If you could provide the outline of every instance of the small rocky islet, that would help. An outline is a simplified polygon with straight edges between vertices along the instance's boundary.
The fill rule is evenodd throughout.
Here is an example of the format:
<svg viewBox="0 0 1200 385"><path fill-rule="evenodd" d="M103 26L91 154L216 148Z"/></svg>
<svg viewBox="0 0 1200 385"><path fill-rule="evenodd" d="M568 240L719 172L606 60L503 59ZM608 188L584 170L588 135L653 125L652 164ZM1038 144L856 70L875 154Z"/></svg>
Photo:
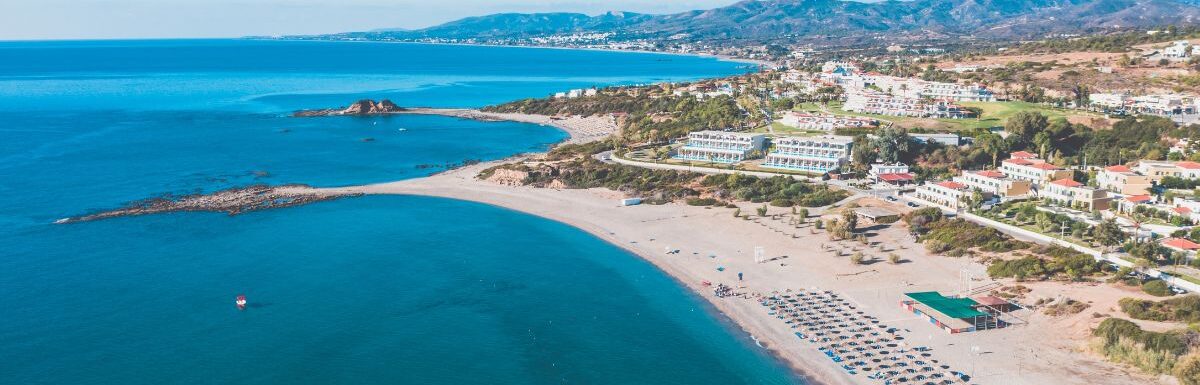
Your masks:
<svg viewBox="0 0 1200 385"><path fill-rule="evenodd" d="M377 102L371 99L361 99L343 108L302 110L292 113L292 117L312 117L335 116L359 116L380 115L402 113L407 110L386 99Z"/></svg>

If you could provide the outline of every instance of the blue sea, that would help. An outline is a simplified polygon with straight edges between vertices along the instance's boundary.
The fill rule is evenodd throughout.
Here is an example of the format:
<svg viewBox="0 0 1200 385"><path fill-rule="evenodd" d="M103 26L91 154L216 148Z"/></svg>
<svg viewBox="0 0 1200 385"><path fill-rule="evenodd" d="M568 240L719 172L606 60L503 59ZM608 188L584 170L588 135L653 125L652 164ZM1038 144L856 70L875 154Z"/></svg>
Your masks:
<svg viewBox="0 0 1200 385"><path fill-rule="evenodd" d="M696 57L590 51L436 45L228 40L164 40L154 41L0 42L0 351L0 383L27 384L799 384L804 382L694 295L638 257L564 224L486 205L425 197L365 197L231 216L215 213L179 213L64 225L51 224L55 220L166 193L185 194L259 183L334 186L421 177L466 160L489 160L548 148L566 135L550 127L513 123L489 123L430 116L289 118L295 109L341 106L359 98L388 98L403 106L476 107L581 87L678 81L746 72L741 64ZM238 293L249 296L249 308L239 312L232 302Z"/></svg>

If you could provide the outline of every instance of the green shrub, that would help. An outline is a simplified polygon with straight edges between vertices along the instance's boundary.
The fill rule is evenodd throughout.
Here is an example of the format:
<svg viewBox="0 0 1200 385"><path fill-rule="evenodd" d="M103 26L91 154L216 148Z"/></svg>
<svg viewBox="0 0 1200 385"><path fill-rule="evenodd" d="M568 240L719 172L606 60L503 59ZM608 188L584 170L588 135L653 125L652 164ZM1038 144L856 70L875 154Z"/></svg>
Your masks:
<svg viewBox="0 0 1200 385"><path fill-rule="evenodd" d="M982 251L1003 252L1027 248L1030 244L1012 239L995 229L978 225L962 219L941 219L924 225L927 232L921 239L928 243L935 240L948 245L953 245L964 249L980 245ZM909 220L915 220L915 217Z"/></svg>
<svg viewBox="0 0 1200 385"><path fill-rule="evenodd" d="M770 204L771 206L780 207L793 207L794 203L790 199L782 198L771 200Z"/></svg>
<svg viewBox="0 0 1200 385"><path fill-rule="evenodd" d="M1059 277L1075 280L1101 273L1105 266L1089 255L1078 253L1071 249L1055 246L1039 248L1033 251L1049 258L1031 255L1012 260L1000 260L992 263L987 270L991 278L1012 278L1043 280Z"/></svg>
<svg viewBox="0 0 1200 385"><path fill-rule="evenodd" d="M689 198L686 200L686 204L692 206L712 206L721 203L715 199L711 198Z"/></svg>
<svg viewBox="0 0 1200 385"><path fill-rule="evenodd" d="M1200 385L1200 355L1194 354L1190 354L1178 360L1174 366L1173 375L1179 380L1182 385Z"/></svg>
<svg viewBox="0 0 1200 385"><path fill-rule="evenodd" d="M952 249L952 246L945 242L937 240L929 240L925 242L925 246L926 250L932 253L938 254L943 253Z"/></svg>
<svg viewBox="0 0 1200 385"><path fill-rule="evenodd" d="M779 176L768 178L761 178L739 174L719 174L705 177L700 183L704 186L720 191L730 192L737 199L757 203L770 202L777 207L785 207L796 205L807 207L814 207L825 206L844 199L849 196L848 192L831 188L826 185L814 184L783 176Z"/></svg>
<svg viewBox="0 0 1200 385"><path fill-rule="evenodd" d="M1169 285L1164 281L1155 279L1147 282L1142 285L1142 289L1145 293L1161 297L1170 296L1174 294L1170 289Z"/></svg>
<svg viewBox="0 0 1200 385"><path fill-rule="evenodd" d="M1145 300L1130 298L1120 299L1119 304L1122 310L1132 318L1142 320L1195 323L1200 322L1200 295L1193 294L1159 301Z"/></svg>
<svg viewBox="0 0 1200 385"><path fill-rule="evenodd" d="M1162 374L1171 373L1180 356L1187 353L1188 349L1184 336L1177 332L1161 333L1142 330L1138 325L1130 321L1116 318L1110 318L1103 321L1092 334L1098 338L1098 350L1110 360L1135 366L1147 372L1155 374Z"/></svg>

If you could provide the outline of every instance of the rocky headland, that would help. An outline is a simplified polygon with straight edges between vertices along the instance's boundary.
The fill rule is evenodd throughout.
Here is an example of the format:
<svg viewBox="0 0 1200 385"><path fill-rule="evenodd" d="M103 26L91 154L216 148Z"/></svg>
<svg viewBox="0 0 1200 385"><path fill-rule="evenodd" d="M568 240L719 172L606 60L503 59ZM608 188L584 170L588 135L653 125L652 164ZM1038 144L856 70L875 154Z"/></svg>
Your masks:
<svg viewBox="0 0 1200 385"><path fill-rule="evenodd" d="M327 109L305 110L298 111L293 113L293 117L309 117L332 116L358 116L379 115L401 113L407 110L398 106L391 101L386 99L377 102L371 99L364 99L355 102L348 106L343 108Z"/></svg>
<svg viewBox="0 0 1200 385"><path fill-rule="evenodd" d="M120 208L60 219L55 222L60 224L91 221L121 217L185 211L223 212L232 215L253 211L302 205L315 202L362 195L361 193L317 189L306 185L287 185L277 186L256 185L222 190L207 194L195 194L182 196L166 195L134 202Z"/></svg>

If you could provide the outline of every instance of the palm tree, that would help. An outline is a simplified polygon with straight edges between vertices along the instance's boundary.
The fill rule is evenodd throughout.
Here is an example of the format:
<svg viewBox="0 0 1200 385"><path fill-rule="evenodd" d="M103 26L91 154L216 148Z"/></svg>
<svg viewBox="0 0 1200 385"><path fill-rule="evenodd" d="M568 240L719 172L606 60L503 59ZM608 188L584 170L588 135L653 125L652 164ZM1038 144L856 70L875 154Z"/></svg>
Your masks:
<svg viewBox="0 0 1200 385"><path fill-rule="evenodd" d="M991 133L987 133L979 136L976 141L984 151L992 155L992 167L997 167L998 157L1001 152L1007 151L1007 142L999 135Z"/></svg>

